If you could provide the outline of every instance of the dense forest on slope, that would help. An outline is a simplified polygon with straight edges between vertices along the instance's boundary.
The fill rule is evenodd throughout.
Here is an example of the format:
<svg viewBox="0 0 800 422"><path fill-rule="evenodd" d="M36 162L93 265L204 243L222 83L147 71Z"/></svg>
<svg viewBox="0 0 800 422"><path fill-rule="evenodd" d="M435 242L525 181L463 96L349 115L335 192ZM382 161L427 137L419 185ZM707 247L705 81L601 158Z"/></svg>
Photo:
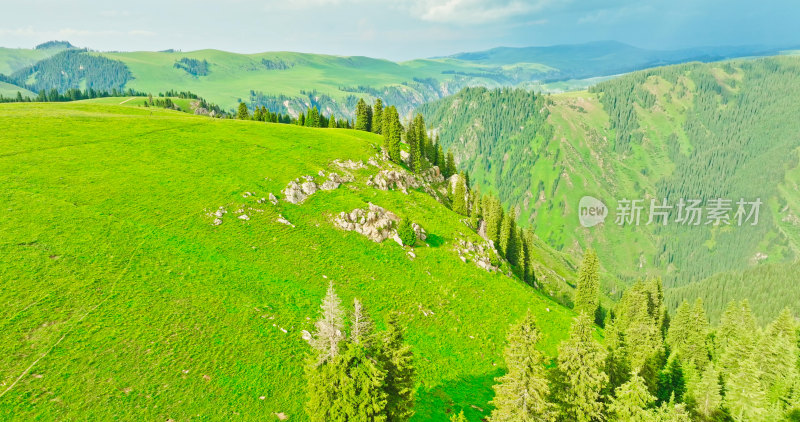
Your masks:
<svg viewBox="0 0 800 422"><path fill-rule="evenodd" d="M756 318L763 324L777 317L782 308L790 308L795 315L800 315L800 300L798 300L798 285L800 281L800 262L786 262L773 264L764 264L741 271L722 272L700 281L676 288L666 290L665 297L669 309L673 311L685 300L691 303L699 298L703 300L710 320L714 325L719 322L726 305L732 301L749 300Z"/></svg>
<svg viewBox="0 0 800 422"><path fill-rule="evenodd" d="M90 53L86 50L68 49L28 67L16 71L8 76L0 75L1 80L23 87L34 92L56 90L62 93L70 89L93 89L99 91L121 90L132 77L130 71L124 63Z"/></svg>
<svg viewBox="0 0 800 422"><path fill-rule="evenodd" d="M597 248L604 266L614 275L628 280L649 275L662 275L669 286L683 285L723 271L741 270L760 263L792 260L800 243L797 150L800 145L800 125L796 117L800 107L794 99L800 97L800 59L792 56L705 64L695 63L641 71L601 83L586 92L553 95L542 98L513 91L494 91L501 98L482 102L473 88L420 108L433 128L437 130L444 147L453 147L460 168L468 169L479 189L497 192L506 205L519 208L522 224L532 225L539 236L560 249L575 254L590 246ZM706 205L719 198L730 199L732 220L738 200L762 201L758 224L707 224L708 213L698 225L675 224L675 213L669 225L647 224L650 199L667 200L675 210L680 199L697 199ZM580 227L577 214L578 201L584 194L598 197L615 213L622 199L641 199L646 205L640 225L619 226L612 216L595 228ZM522 99L527 102L523 115L497 105ZM510 172L516 162L525 162L524 171Z"/></svg>

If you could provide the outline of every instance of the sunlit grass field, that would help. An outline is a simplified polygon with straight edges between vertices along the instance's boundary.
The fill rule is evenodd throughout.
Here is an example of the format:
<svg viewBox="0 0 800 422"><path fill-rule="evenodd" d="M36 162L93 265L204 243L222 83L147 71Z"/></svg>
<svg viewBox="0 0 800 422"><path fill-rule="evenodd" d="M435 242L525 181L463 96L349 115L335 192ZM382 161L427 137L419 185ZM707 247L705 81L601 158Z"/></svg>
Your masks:
<svg viewBox="0 0 800 422"><path fill-rule="evenodd" d="M300 205L256 203L271 192L278 195L291 179L333 170L333 159L365 160L374 154L379 136L350 130L317 129L246 121L224 121L158 109L103 104L107 99L86 103L0 104L0 196L3 214L0 229L0 420L277 420L277 412L305 421L303 363L308 348L300 333L311 328L327 285L332 281L346 304L360 297L381 327L390 311L401 311L418 370L416 421L445 420L450 412L463 410L472 421L489 415L493 378L503 373L502 350L507 326L531 308L543 332L541 348L552 356L568 328L573 314L513 277L484 271L460 260L451 243L456 235L477 238L454 213L423 192L380 191L364 184L374 168L351 171L357 180L332 191L317 193ZM370 201L422 225L430 235L430 245L418 244L414 260L395 242L374 243L359 234L334 228L333 215L367 205ZM218 227L209 214L222 206L229 210ZM243 209L250 221L237 220L235 210ZM279 214L294 224L294 228L275 221Z"/></svg>

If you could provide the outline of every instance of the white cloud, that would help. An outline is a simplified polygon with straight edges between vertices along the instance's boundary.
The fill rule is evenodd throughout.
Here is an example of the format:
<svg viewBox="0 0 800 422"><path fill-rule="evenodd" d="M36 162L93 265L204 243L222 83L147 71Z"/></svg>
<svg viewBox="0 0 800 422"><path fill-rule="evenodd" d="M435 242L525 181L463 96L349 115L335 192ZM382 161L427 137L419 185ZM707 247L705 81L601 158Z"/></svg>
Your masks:
<svg viewBox="0 0 800 422"><path fill-rule="evenodd" d="M410 10L418 17L423 20L432 22L447 23L477 24L494 22L517 16L523 16L540 11L550 4L552 0L530 0L526 1L512 0L417 0Z"/></svg>

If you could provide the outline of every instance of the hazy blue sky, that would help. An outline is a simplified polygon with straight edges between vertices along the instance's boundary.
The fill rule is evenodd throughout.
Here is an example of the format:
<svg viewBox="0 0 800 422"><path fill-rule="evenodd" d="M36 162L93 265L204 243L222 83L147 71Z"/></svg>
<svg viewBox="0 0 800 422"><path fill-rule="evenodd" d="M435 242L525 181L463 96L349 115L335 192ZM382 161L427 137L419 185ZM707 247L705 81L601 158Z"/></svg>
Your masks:
<svg viewBox="0 0 800 422"><path fill-rule="evenodd" d="M499 46L546 45L604 40L616 40L643 47L664 49L708 45L773 44L800 44L800 0L792 0L409 0L136 0L132 1L48 0L0 0L0 47L31 47L46 40L65 39L79 46L102 50L145 50L214 48L240 52L285 50L348 55L365 55L400 60L478 50Z"/></svg>

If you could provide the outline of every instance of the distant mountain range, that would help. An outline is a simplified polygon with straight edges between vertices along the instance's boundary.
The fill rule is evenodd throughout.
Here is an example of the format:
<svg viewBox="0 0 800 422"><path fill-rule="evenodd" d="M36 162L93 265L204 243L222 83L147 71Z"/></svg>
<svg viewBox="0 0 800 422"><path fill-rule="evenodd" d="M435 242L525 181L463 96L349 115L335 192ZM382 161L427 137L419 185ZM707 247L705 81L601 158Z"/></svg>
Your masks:
<svg viewBox="0 0 800 422"><path fill-rule="evenodd" d="M462 53L450 56L398 62L359 56L351 57L285 52L239 54L216 50L141 52L96 52L77 49L67 41L51 41L30 49L0 48L0 95L15 95L17 88L23 95L44 90L56 89L62 92L70 88L106 90L131 88L140 91L156 93L169 90L190 91L226 108L232 108L242 101L252 107L265 106L274 111L296 115L310 107L317 107L325 114L352 118L356 101L361 97L371 100L378 97L396 106L405 116L422 104L451 95L468 86L501 87L517 87L546 92L559 92L586 88L601 78L656 66L694 61L711 61L739 57L773 55L792 48L756 46L708 47L668 51L648 50L617 42L597 42L584 44L517 48L501 47L485 51Z"/></svg>

